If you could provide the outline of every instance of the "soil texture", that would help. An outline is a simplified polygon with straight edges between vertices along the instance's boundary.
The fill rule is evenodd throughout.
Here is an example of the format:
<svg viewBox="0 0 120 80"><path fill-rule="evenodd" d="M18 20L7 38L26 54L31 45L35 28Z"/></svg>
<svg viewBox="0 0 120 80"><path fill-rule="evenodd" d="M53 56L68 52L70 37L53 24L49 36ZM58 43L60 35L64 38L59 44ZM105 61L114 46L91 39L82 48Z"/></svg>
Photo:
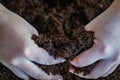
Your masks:
<svg viewBox="0 0 120 80"><path fill-rule="evenodd" d="M69 67L74 67L69 62L69 61L82 52L88 49L93 45L93 41L94 37L93 38L94 33L90 31L89 32L84 30L85 25L87 24L97 16L108 8L113 1L114 0L0 0L0 1L4 6L23 17L26 20L35 27L38 31L40 35L39 36L33 35L32 39L36 41L34 42L48 51L50 55L52 55L56 58L61 57L66 59L67 60L63 63L58 64L54 65L50 65L48 66L39 64L38 66L42 68L43 70L49 74L50 71L53 74L60 74L63 76L64 80L86 80L68 72ZM9 70L4 66L1 63L0 66L0 80L22 80L17 77ZM100 78L96 80L120 80L120 67L118 67L112 74L105 78ZM76 68L76 72L85 72L85 74L88 74L93 68L95 64L94 64L84 68ZM35 80L31 78L30 80Z"/></svg>

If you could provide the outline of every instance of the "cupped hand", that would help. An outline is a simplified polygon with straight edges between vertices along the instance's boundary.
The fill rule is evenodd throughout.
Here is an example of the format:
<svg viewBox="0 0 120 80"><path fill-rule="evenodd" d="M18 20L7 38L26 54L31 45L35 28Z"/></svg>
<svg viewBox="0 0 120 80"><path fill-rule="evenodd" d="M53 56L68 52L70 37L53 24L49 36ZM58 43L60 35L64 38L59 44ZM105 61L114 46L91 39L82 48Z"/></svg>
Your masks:
<svg viewBox="0 0 120 80"><path fill-rule="evenodd" d="M54 64L56 64L64 61L64 59L59 58L55 60L54 58L47 53L47 51L37 46L31 38L33 34L39 35L38 34L38 33L35 28L34 28L27 22L22 18L16 14L10 11L0 4L0 62L8 68L17 76L22 79L27 80L29 79L29 75L30 76L36 79L47 80L61 80L63 79L62 76L58 75L51 75L53 74L48 75L40 68L33 63L34 62L41 64L49 65Z"/></svg>
<svg viewBox="0 0 120 80"><path fill-rule="evenodd" d="M120 6L120 2L119 0L115 0L115 1L106 11L96 18L91 22L87 25L85 27L86 30L89 31L93 31L94 33L94 45L89 49L85 51L76 57L71 61L71 65L72 64L77 67L84 67L94 63L98 61L100 62L94 67L94 68L91 72L91 73L85 76L84 77L83 73L78 73L80 74L74 73L75 68L70 68L70 72L71 72L81 77L91 79L96 79L100 77L105 77L113 72L117 67L120 63Z"/></svg>

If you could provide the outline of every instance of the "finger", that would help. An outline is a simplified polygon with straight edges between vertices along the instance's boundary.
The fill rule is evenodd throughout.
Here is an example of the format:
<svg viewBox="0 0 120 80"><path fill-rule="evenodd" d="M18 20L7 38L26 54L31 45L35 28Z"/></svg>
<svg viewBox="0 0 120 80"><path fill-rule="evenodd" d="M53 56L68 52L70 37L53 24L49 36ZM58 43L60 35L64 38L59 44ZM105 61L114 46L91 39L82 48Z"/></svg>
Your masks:
<svg viewBox="0 0 120 80"><path fill-rule="evenodd" d="M101 55L99 50L97 46L96 48L95 44L93 47L82 53L76 57L71 61L71 64L77 67L82 67L87 66L103 58L103 56Z"/></svg>
<svg viewBox="0 0 120 80"><path fill-rule="evenodd" d="M24 26L24 28L28 28L25 30L29 30L32 36L33 34L38 35L38 31L30 24L24 19L18 15L12 12L13 14L16 18L17 19L21 20L20 21L20 23L21 21Z"/></svg>
<svg viewBox="0 0 120 80"><path fill-rule="evenodd" d="M65 59L59 58L55 59L54 57L49 55L47 51L45 49L38 47L36 47L30 50L27 50L26 53L26 57L30 60L41 64L45 64L48 65L60 63L65 61Z"/></svg>
<svg viewBox="0 0 120 80"><path fill-rule="evenodd" d="M4 65L10 69L14 74L20 78L25 80L29 80L29 77L22 71L16 67L11 65L5 64Z"/></svg>
<svg viewBox="0 0 120 80"><path fill-rule="evenodd" d="M84 77L83 73L78 73L80 74L74 73L74 69L70 69L70 73L71 72L81 77L89 79L96 79L100 77L108 71L108 70L115 64L108 60L103 60L99 62L91 72L91 73L85 76Z"/></svg>
<svg viewBox="0 0 120 80"><path fill-rule="evenodd" d="M110 71L107 71L104 75L103 73L102 77L105 77L112 73L118 66L120 64L116 64L112 66L109 70Z"/></svg>
<svg viewBox="0 0 120 80"><path fill-rule="evenodd" d="M70 67L69 72L70 72L78 76L83 78L84 77L85 79L85 76L83 76L84 73L83 72L77 73L75 73L75 69L72 67Z"/></svg>
<svg viewBox="0 0 120 80"><path fill-rule="evenodd" d="M27 22L28 24L28 28L33 36L33 34L38 35L39 34L37 30L31 25Z"/></svg>
<svg viewBox="0 0 120 80"><path fill-rule="evenodd" d="M109 60L101 60L95 67L89 75L86 76L89 78L91 78L96 79L100 77L108 71L115 63L111 62L111 60L107 59Z"/></svg>
<svg viewBox="0 0 120 80"><path fill-rule="evenodd" d="M13 62L15 66L16 66L30 76L36 79L49 80L60 80L58 79L62 80L63 78L59 75L51 75L53 74L48 75L41 69L37 66L28 60L23 58L22 59L18 59L16 58Z"/></svg>

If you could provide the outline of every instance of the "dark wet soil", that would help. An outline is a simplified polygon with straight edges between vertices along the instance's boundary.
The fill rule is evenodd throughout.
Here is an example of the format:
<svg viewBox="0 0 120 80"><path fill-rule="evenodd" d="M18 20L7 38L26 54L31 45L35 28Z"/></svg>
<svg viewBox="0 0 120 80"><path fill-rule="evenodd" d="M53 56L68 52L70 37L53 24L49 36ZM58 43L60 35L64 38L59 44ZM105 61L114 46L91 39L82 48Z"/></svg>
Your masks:
<svg viewBox="0 0 120 80"><path fill-rule="evenodd" d="M97 16L104 11L109 7L113 0L0 0L2 4L8 8L9 9L23 17L25 19L37 29L40 35L38 36L33 35L35 36L31 39L34 39L37 44L41 47L42 47L48 51L50 55L52 55L56 58L61 57L66 59L67 60L66 62L54 65L47 66L45 65L39 65L41 68L49 74L49 72L53 73L54 74L61 74L64 78L64 80L86 80L68 72L69 67L71 66L74 67L68 62L72 59L79 54L85 50L89 49L93 44L93 32L88 32L84 30L84 26ZM0 80L22 80L17 77L9 70L1 64L0 65ZM114 73L109 76L105 78L100 78L96 80L120 80L120 76L119 71L120 73L120 67L118 67ZM92 65L90 66L85 68L79 69L81 68L76 68L76 72L78 73L80 71L85 71L85 74L88 74L92 69L94 65ZM33 80L35 79L30 79Z"/></svg>

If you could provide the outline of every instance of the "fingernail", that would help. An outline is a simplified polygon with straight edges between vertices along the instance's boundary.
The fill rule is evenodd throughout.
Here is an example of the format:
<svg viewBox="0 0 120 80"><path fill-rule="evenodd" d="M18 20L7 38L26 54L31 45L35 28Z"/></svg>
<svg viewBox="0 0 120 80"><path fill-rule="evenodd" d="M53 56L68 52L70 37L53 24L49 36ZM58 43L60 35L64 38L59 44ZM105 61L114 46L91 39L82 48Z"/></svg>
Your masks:
<svg viewBox="0 0 120 80"><path fill-rule="evenodd" d="M67 59L59 58L60 62L65 62L66 60Z"/></svg>
<svg viewBox="0 0 120 80"><path fill-rule="evenodd" d="M75 69L71 67L70 66L69 72L74 73Z"/></svg>
<svg viewBox="0 0 120 80"><path fill-rule="evenodd" d="M77 64L76 61L72 61L74 60L70 61L71 64L77 67L79 66Z"/></svg>
<svg viewBox="0 0 120 80"><path fill-rule="evenodd" d="M69 70L69 72L74 73L74 71L73 70Z"/></svg>

